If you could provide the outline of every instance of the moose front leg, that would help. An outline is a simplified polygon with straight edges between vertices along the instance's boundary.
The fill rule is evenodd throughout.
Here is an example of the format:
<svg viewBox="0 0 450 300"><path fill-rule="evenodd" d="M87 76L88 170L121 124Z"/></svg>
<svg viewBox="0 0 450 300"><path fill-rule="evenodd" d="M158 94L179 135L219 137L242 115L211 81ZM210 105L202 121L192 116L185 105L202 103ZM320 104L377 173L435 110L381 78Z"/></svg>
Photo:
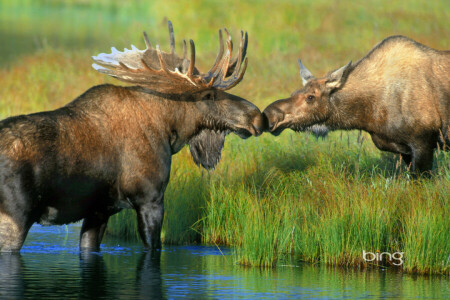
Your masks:
<svg viewBox="0 0 450 300"><path fill-rule="evenodd" d="M170 175L171 155L167 149L153 149L153 153L160 153L155 157L149 156L147 161L141 165L153 166L153 168L141 170L137 168L129 168L135 172L129 177L123 176L128 179L123 186L123 194L129 201L132 206L135 210L137 215L137 221L138 231L145 247L152 250L161 249L161 237L160 237L164 215L164 193L168 184Z"/></svg>
<svg viewBox="0 0 450 300"><path fill-rule="evenodd" d="M99 250L101 241L103 237L107 224L109 218L109 214L108 216L101 214L96 214L89 216L84 219L80 234L80 249L85 250L92 250L94 251Z"/></svg>
<svg viewBox="0 0 450 300"><path fill-rule="evenodd" d="M408 168L411 167L412 158L411 154L406 154L402 153L400 154L402 159L405 163Z"/></svg>
<svg viewBox="0 0 450 300"><path fill-rule="evenodd" d="M427 176L431 175L431 173L433 162L433 156L434 150L431 146L425 145L418 145L412 148L412 171L419 175L423 175Z"/></svg>
<svg viewBox="0 0 450 300"><path fill-rule="evenodd" d="M375 134L371 134L372 140L377 148L384 151L387 151L395 153L400 153L402 159L409 168L411 165L412 160L412 156L411 154L412 150L407 146L403 144L394 142Z"/></svg>
<svg viewBox="0 0 450 300"><path fill-rule="evenodd" d="M39 211L38 209L32 210L32 201L24 191L24 189L20 184L20 180L12 180L11 176L6 176L2 177L0 173L0 252L13 252L20 251L25 240L28 232L31 227L36 220ZM13 176L21 177L20 173ZM0 163L0 169L3 167ZM6 178L10 180L5 180Z"/></svg>
<svg viewBox="0 0 450 300"><path fill-rule="evenodd" d="M148 199L148 202L141 205L136 209L137 213L138 223L138 230L145 247L153 250L161 248L161 237L160 237L164 215L163 193L156 197Z"/></svg>
<svg viewBox="0 0 450 300"><path fill-rule="evenodd" d="M29 229L31 228L32 222L27 221L25 216L20 215L18 216L11 216L7 214L0 211L0 252L15 252L20 250L24 242Z"/></svg>

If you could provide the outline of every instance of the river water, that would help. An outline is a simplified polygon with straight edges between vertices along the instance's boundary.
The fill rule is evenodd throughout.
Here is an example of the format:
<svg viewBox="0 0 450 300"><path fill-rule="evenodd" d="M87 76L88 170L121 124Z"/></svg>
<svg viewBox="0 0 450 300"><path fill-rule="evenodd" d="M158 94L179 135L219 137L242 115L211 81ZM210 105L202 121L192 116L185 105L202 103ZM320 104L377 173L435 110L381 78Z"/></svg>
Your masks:
<svg viewBox="0 0 450 300"><path fill-rule="evenodd" d="M234 264L230 249L207 246L164 246L159 255L152 255L146 252L140 243L129 244L109 238L105 239L100 252L82 253L78 250L78 240L80 224L65 226L33 226L20 254L0 254L0 299L175 299L179 298L204 299L290 299L295 298L318 299L390 299L394 298L403 299L418 298L443 299L450 294L447 278L403 275L392 270L362 270L331 268L305 263L298 263L269 269L247 268Z"/></svg>

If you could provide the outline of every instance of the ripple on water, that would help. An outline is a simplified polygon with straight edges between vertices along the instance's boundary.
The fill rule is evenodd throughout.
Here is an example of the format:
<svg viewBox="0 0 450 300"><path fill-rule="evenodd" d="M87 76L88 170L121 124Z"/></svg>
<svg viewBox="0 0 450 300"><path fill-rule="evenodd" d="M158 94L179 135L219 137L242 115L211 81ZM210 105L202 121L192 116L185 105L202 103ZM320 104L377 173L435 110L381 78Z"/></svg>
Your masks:
<svg viewBox="0 0 450 300"><path fill-rule="evenodd" d="M133 244L107 238L102 245L100 252L80 252L78 248L80 224L66 226L32 226L21 254L0 254L0 299L40 298L44 299L79 298L111 299L124 298L129 299L172 298L235 298L292 299L301 297L312 298L393 298L428 297L438 299L450 294L447 279L443 277L428 278L407 276L387 270L383 271L364 271L327 268L314 265L297 263L295 267L285 266L271 269L251 268L241 267L235 264L229 248L218 248L214 246L166 246L155 255L145 251L140 243Z"/></svg>

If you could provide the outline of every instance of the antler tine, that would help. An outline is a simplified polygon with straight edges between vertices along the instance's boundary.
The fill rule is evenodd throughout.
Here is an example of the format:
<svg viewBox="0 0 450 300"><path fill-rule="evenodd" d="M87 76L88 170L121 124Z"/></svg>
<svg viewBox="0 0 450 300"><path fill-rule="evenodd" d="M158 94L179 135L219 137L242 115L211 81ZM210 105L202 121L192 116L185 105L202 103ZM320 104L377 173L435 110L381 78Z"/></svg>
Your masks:
<svg viewBox="0 0 450 300"><path fill-rule="evenodd" d="M168 27L170 39L171 53L174 54L175 52L175 39L174 35L173 26L171 22L172 21L168 21Z"/></svg>
<svg viewBox="0 0 450 300"><path fill-rule="evenodd" d="M227 90L232 88L238 84L242 80L246 70L248 61L248 58L245 58L244 63L241 69L241 71L237 77L232 77L229 79L225 81L220 81L215 87L219 89Z"/></svg>
<svg viewBox="0 0 450 300"><path fill-rule="evenodd" d="M241 31L241 42L243 45L241 49L240 48L241 59L242 61L242 58L246 57L248 42L248 35L246 31L245 34Z"/></svg>
<svg viewBox="0 0 450 300"><path fill-rule="evenodd" d="M186 40L183 39L183 59L186 59L187 55L187 49Z"/></svg>
<svg viewBox="0 0 450 300"><path fill-rule="evenodd" d="M191 77L193 73L195 64L195 47L194 43L192 39L190 39L190 47L191 52L189 65L188 70L186 74L189 77Z"/></svg>
<svg viewBox="0 0 450 300"><path fill-rule="evenodd" d="M159 45L156 45L156 46L157 55L159 60L161 71L162 69L165 73L169 73L167 72L169 71L165 62L162 56L161 50Z"/></svg>
<svg viewBox="0 0 450 300"><path fill-rule="evenodd" d="M145 31L143 33L144 39L147 49L152 49L152 46L147 35Z"/></svg>
<svg viewBox="0 0 450 300"><path fill-rule="evenodd" d="M238 77L234 83L234 84L231 85L226 88L229 89L235 86L236 85L242 80L246 70L248 63L248 58L246 57L244 61L244 64L241 69L241 72L240 72Z"/></svg>
<svg viewBox="0 0 450 300"><path fill-rule="evenodd" d="M238 54L234 60L229 66L236 67L237 64L240 58L241 62L242 60L247 54L247 50L248 36L246 31L245 34L245 39L244 37L244 33L241 29L241 39L239 42L239 50Z"/></svg>
<svg viewBox="0 0 450 300"><path fill-rule="evenodd" d="M223 81L225 80L229 66L230 66L231 55L233 46L230 35L226 28L223 30L226 32L227 36L227 41L226 39L227 46L227 50L223 56L218 69L212 76L218 78L219 81L213 86L220 86Z"/></svg>
<svg viewBox="0 0 450 300"><path fill-rule="evenodd" d="M230 35L226 28L223 30L226 32L227 36L227 41L226 39L227 46L227 50L223 56L222 54L222 57L215 71L212 75L212 77L216 79L219 78L219 82L226 78L227 71L229 67L229 63L231 58L231 53L233 45L232 44Z"/></svg>
<svg viewBox="0 0 450 300"><path fill-rule="evenodd" d="M214 85L216 88L223 89L230 89L238 84L242 79L245 73L247 66L248 59L245 57L247 49L248 41L248 35L246 31L245 35L241 30L241 36L239 50L236 58L233 64L235 64L233 72L230 76L228 80L224 80L225 78L225 74L219 74L224 76L218 80ZM221 71L226 70L224 65ZM229 61L230 57L228 57L228 68L229 66ZM242 67L242 61L244 61L244 65ZM227 46L230 48L230 45Z"/></svg>
<svg viewBox="0 0 450 300"><path fill-rule="evenodd" d="M244 35L244 33L245 32L241 31L241 35L239 51L237 55L235 68L233 74L230 76L236 76L240 70L242 61L246 56L248 41L248 35L246 31Z"/></svg>
<svg viewBox="0 0 450 300"><path fill-rule="evenodd" d="M209 71L207 72L206 79L207 80L210 78L214 78L214 76L212 76L216 71L220 64L223 55L224 49L223 37L222 32L219 28L219 44L220 48L215 61L213 65Z"/></svg>
<svg viewBox="0 0 450 300"><path fill-rule="evenodd" d="M225 27L224 30L226 32L227 36L227 46L229 46L230 53L232 52L233 48L233 44L230 33L229 32Z"/></svg>
<svg viewBox="0 0 450 300"><path fill-rule="evenodd" d="M244 40L244 34L242 30L241 33L239 45L239 50L234 61L230 64L234 69L233 68L233 73L229 74L226 75L229 75L231 77L237 77L235 76L239 73L241 66L242 60L245 56L246 50L246 40ZM247 38L247 34L246 32L246 36ZM244 48L245 46L245 50Z"/></svg>

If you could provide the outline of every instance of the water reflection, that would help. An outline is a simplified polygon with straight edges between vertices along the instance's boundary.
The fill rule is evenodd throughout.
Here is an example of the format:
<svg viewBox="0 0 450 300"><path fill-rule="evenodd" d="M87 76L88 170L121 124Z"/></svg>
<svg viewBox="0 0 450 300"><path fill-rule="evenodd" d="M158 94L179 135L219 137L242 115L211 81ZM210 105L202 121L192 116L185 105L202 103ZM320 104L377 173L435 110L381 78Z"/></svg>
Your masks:
<svg viewBox="0 0 450 300"><path fill-rule="evenodd" d="M106 275L107 271L102 255L98 253L85 251L86 252L80 252L80 260L81 282L81 292L82 298L91 299L98 299L102 297L108 296L107 281Z"/></svg>
<svg viewBox="0 0 450 300"><path fill-rule="evenodd" d="M0 299L23 299L23 292L25 289L24 285L23 272L22 274L23 267L21 255L17 253L0 253Z"/></svg>
<svg viewBox="0 0 450 300"><path fill-rule="evenodd" d="M139 263L136 270L136 286L139 286L139 298L144 299L165 299L162 287L161 262L161 251L156 251L154 252L144 252L141 256Z"/></svg>
<svg viewBox="0 0 450 300"><path fill-rule="evenodd" d="M257 298L271 299L316 298L397 298L401 299L415 297L435 299L444 298L450 294L447 278L442 276L428 277L413 277L389 270L365 271L350 269L328 268L310 264L300 264L294 261L288 266L271 269L245 268L234 264L229 250L205 246L165 246L161 252L146 252L140 244L128 244L115 240L106 240L100 252L81 252L77 249L80 225L72 225L67 227L49 227L35 226L31 229L21 254L0 254L0 299L47 298L118 299L173 299L185 297L198 299L211 298L217 299L236 298L252 299Z"/></svg>

